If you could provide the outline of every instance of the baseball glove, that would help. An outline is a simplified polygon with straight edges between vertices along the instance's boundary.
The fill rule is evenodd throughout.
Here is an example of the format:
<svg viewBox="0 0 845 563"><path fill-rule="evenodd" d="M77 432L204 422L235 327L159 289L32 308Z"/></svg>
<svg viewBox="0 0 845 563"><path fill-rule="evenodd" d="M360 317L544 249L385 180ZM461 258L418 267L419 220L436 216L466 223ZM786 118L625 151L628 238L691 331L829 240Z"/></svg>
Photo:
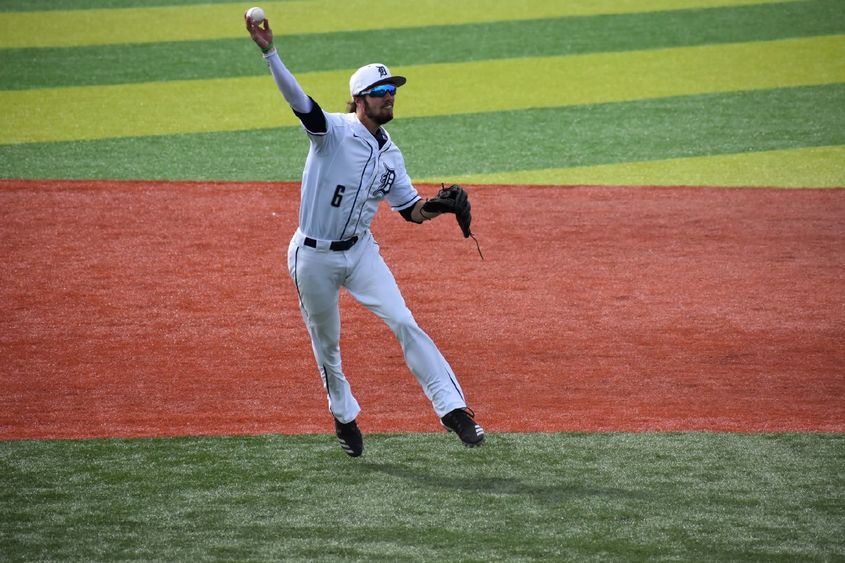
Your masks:
<svg viewBox="0 0 845 563"><path fill-rule="evenodd" d="M460 185L453 185L446 187L442 185L442 187L434 198L430 199L423 204L422 211L432 213L452 213L456 215L457 221L465 238L472 236L471 227L471 206L466 192Z"/></svg>

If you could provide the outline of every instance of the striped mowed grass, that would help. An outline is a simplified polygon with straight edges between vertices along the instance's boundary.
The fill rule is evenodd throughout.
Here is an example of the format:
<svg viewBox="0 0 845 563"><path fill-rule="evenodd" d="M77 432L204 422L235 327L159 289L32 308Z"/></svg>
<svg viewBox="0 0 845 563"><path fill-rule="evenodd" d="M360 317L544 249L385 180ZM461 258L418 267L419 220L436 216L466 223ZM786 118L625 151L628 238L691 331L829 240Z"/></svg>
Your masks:
<svg viewBox="0 0 845 563"><path fill-rule="evenodd" d="M774 164L812 158L813 166L778 166L784 185L825 187L843 185L839 154L842 111L826 111L843 103L843 14L838 2L705 1L608 3L537 1L517 9L508 2L468 3L455 12L430 1L393 11L377 30L367 18L346 17L324 20L316 14L341 12L331 2L267 4L267 9L287 61L310 94L329 110L342 110L346 99L345 81L362 60L379 59L411 78L396 110L401 119L390 127L397 140L413 139L416 158L408 162L415 179L434 182L448 177L476 183L521 181L545 184L599 183L603 184L780 185L770 172ZM0 16L3 32L0 72L0 157L6 177L258 179L296 180L303 147L295 118L284 107L263 63L242 31L239 5L225 3L128 6L94 2L65 2L43 12L38 4L9 4ZM466 158L456 159L433 140L445 132L470 139ZM760 133L760 129L788 126L780 113L806 114L813 125L773 135ZM589 119L591 137L630 136L613 149L612 161L578 126ZM36 18L56 27L39 46L23 24ZM700 141L695 129L724 130L722 147ZM250 157L267 149L269 137L280 145L276 160ZM127 152L140 155L107 163L94 155L109 153L126 156ZM778 94L788 107L761 110ZM682 128L684 138L665 141L674 127ZM248 162L249 173L229 163ZM166 145L170 159L155 157ZM610 116L599 124L592 117L599 113ZM527 127L514 129L510 123L524 120ZM540 130L534 124L539 119L548 126Z"/></svg>
<svg viewBox="0 0 845 563"><path fill-rule="evenodd" d="M837 560L845 557L841 433L497 433L494 426L488 447L468 453L444 434L370 434L365 462L351 465L327 435L0 441L0 551L11 560L53 559L526 560ZM406 153L410 173L419 182L461 181L482 184L755 186L789 188L843 188L845 11L838 0L461 1L321 1L264 3L284 58L308 90L327 110L342 111L350 72L375 59L408 76L390 131ZM7 0L0 4L0 178L52 179L285 181L298 179L308 145L242 27L241 14L248 5L206 0ZM19 305L6 300L0 351L13 335L38 336ZM27 398L9 391L19 373L5 367L0 380L0 406ZM826 379L832 394L842 394L841 372ZM845 419L841 410L829 414L841 428ZM0 419L1 430L23 422ZM37 378L37 361L23 371Z"/></svg>

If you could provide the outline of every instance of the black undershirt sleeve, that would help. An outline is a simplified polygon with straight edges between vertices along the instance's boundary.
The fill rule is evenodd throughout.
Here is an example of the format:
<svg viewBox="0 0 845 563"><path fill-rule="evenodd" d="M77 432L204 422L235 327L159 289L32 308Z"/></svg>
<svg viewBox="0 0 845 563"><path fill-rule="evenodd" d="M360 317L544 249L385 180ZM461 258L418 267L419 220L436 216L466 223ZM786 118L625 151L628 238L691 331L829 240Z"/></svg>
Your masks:
<svg viewBox="0 0 845 563"><path fill-rule="evenodd" d="M327 124L324 113L319 105L309 96L313 104L310 112L306 113L300 113L294 110L291 111L299 118L306 130L312 133L327 133Z"/></svg>
<svg viewBox="0 0 845 563"><path fill-rule="evenodd" d="M413 209L416 207L416 204L408 207L399 211L399 212L404 219L409 222L419 223L412 218Z"/></svg>

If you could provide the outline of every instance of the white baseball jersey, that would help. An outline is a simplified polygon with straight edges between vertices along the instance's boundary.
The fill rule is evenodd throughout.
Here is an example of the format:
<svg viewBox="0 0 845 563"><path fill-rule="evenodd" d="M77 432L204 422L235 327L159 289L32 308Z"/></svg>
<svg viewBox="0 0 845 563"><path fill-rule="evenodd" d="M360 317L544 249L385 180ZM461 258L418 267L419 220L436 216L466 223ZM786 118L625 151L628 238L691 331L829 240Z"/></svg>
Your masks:
<svg viewBox="0 0 845 563"><path fill-rule="evenodd" d="M379 147L379 143L360 121L354 113L324 113L327 131L323 133L307 132L311 142L302 178L300 214L300 230L308 237L325 240L344 240L355 236L362 237L367 231L382 199L386 198L394 211L400 211L414 205L420 198L407 173L401 152L383 128L383 146Z"/></svg>

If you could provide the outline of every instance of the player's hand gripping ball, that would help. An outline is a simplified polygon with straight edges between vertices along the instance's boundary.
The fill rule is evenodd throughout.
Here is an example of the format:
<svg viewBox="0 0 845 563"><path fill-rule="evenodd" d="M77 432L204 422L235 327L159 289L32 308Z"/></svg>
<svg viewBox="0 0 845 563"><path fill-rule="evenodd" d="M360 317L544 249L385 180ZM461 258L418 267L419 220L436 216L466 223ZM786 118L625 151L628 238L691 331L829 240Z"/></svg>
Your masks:
<svg viewBox="0 0 845 563"><path fill-rule="evenodd" d="M253 24L258 25L265 20L265 14L263 9L259 7L252 7L247 11L246 16Z"/></svg>
<svg viewBox="0 0 845 563"><path fill-rule="evenodd" d="M452 213L456 215L457 221L465 238L471 237L472 233L470 228L471 224L471 206L466 192L460 185L452 185L448 187L443 187L434 198L430 199L424 203L422 209L425 212L444 213Z"/></svg>

